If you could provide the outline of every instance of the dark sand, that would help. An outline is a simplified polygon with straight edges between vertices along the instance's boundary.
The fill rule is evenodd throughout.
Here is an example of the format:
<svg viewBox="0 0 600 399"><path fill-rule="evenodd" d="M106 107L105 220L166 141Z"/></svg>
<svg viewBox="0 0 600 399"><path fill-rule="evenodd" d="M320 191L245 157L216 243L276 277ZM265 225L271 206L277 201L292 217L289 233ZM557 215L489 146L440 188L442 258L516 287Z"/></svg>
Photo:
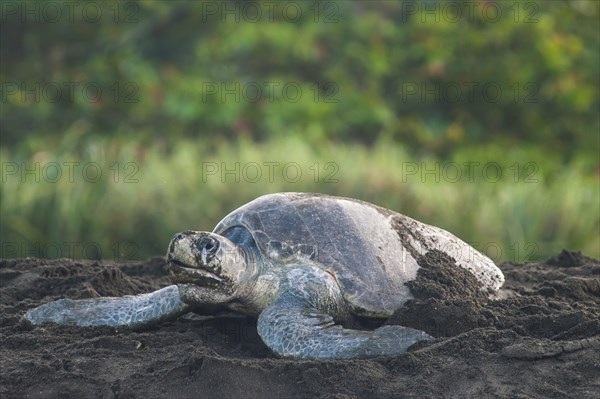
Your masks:
<svg viewBox="0 0 600 399"><path fill-rule="evenodd" d="M473 278L461 272L448 273L444 263L453 262L436 252L421 261L420 279L410 286L417 298L388 321L424 329L438 339L415 345L406 353L395 357L347 361L299 361L278 359L263 345L256 332L255 321L246 318L187 316L141 332L103 328L88 329L47 325L33 329L20 319L26 310L54 299L125 295L150 291L169 284L162 270L163 259L115 264L82 261L29 259L0 261L0 367L0 398L9 398L331 398L600 398L600 262L577 253L565 251L543 263L501 264L506 280L501 300L490 301L479 296Z"/></svg>

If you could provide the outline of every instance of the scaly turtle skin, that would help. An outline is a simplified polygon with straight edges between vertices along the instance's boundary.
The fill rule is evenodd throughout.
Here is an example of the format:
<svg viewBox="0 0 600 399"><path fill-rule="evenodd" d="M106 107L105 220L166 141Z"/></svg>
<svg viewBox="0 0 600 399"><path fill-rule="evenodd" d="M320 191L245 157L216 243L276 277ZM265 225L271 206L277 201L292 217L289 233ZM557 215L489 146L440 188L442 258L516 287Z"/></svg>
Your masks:
<svg viewBox="0 0 600 399"><path fill-rule="evenodd" d="M503 275L491 260L448 232L422 223L392 211L358 200L307 193L281 193L263 196L230 213L210 232L185 231L175 235L168 246L167 269L173 285L152 293L126 297L79 300L59 300L28 311L25 318L34 324L49 322L87 326L100 325L138 327L174 318L189 311L211 312L227 309L257 317L259 334L267 346L280 356L307 359L348 359L400 354L415 342L432 338L422 331L400 326L385 326L372 330L358 329L370 320L381 322L413 297L405 282L415 280L419 267L416 259L434 249L447 253L455 259L458 266L470 270L489 294L497 291L504 281Z"/></svg>

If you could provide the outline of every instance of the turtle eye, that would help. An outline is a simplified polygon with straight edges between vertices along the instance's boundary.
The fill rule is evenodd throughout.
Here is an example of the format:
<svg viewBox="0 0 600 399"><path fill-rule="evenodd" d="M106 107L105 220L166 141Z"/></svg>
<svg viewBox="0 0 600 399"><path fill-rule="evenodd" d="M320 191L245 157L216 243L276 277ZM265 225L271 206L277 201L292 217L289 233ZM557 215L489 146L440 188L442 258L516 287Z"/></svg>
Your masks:
<svg viewBox="0 0 600 399"><path fill-rule="evenodd" d="M210 240L205 244L204 248L208 253L212 253L215 252L218 247L218 243L217 242L213 240Z"/></svg>

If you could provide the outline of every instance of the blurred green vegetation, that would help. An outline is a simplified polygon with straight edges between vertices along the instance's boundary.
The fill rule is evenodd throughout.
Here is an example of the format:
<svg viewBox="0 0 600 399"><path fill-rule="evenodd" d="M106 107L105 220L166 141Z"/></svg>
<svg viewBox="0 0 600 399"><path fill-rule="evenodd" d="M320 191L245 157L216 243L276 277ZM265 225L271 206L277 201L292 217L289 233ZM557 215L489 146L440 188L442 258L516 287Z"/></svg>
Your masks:
<svg viewBox="0 0 600 399"><path fill-rule="evenodd" d="M451 231L499 261L543 258L567 247L600 258L600 188L599 3L594 1L478 2L472 8L461 2L409 2L282 2L269 13L268 3L153 1L113 3L81 2L70 21L64 9L61 20L53 21L42 3L30 2L29 14L4 6L0 25L2 172L0 203L2 256L140 258L163 253L171 235L183 229L209 230L229 211L262 194L280 191L314 191L365 199ZM86 8L102 10L97 21L81 11ZM70 179L66 162L78 162ZM462 177L454 180L454 166L459 165ZM498 179L489 176L496 168L503 173ZM61 167L62 176L55 176L55 163ZM263 12L258 22L253 7ZM465 176L470 164L475 175Z"/></svg>

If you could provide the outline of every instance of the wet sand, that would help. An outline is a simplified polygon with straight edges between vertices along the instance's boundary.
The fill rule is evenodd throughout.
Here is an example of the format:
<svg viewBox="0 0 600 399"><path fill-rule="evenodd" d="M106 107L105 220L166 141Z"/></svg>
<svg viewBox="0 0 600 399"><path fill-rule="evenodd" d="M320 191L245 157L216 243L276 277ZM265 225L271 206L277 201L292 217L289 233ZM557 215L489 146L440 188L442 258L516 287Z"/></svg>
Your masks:
<svg viewBox="0 0 600 399"><path fill-rule="evenodd" d="M52 300L63 298L77 299L143 293L169 285L163 270L164 259L158 257L142 262L117 263L63 260L23 259L0 261L0 397L5 398L302 398L579 398L597 398L600 385L600 261L572 252L564 251L545 262L520 264L506 263L499 265L507 278L500 299L490 300L478 293L475 280L465 272L448 273L450 259L437 252L420 260L422 268L417 281L410 283L415 299L386 322L424 329L437 339L413 345L405 355L364 360L332 361L297 361L276 358L263 344L257 334L255 321L245 317L187 315L175 321L141 331L47 325L34 328L21 320L26 310Z"/></svg>

